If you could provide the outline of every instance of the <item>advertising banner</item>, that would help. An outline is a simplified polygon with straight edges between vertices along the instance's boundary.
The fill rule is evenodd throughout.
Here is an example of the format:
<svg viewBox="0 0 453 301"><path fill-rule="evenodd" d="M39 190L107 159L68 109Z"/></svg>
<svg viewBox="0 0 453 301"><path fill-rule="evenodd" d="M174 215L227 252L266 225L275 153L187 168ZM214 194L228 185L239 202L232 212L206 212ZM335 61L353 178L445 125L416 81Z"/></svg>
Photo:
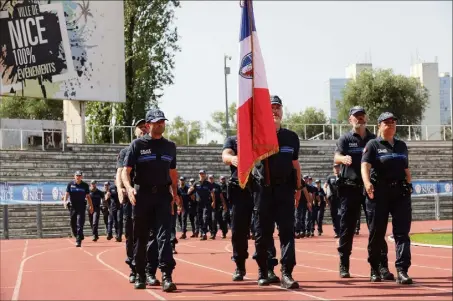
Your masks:
<svg viewBox="0 0 453 301"><path fill-rule="evenodd" d="M0 94L45 98L90 101L124 102L125 97L124 21L123 10L123 1L116 1L20 0L1 0L0 5Z"/></svg>

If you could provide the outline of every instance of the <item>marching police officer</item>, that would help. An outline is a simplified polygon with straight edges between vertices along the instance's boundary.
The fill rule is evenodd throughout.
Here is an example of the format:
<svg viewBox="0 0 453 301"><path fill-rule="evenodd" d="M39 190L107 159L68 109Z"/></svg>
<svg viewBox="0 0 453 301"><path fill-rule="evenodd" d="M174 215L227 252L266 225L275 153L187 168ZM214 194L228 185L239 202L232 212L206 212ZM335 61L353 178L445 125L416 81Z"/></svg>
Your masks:
<svg viewBox="0 0 453 301"><path fill-rule="evenodd" d="M363 149L367 143L376 137L366 127L367 122L366 113L363 107L356 106L349 109L349 123L352 125L353 129L341 136L337 142L334 159L335 164L341 164L340 175L338 182L338 191L341 203L340 236L338 250L340 258L340 278L350 278L349 267L350 263L349 259L352 249L354 232L356 225L358 212L363 198L365 198L363 184L360 167ZM383 278L391 280L394 276L389 271L387 265L387 245L383 239L381 246L383 247L381 254L380 268Z"/></svg>
<svg viewBox="0 0 453 301"><path fill-rule="evenodd" d="M126 263L130 268L129 283L135 283L136 277L136 272L133 263L134 246L133 229L133 207L127 196L127 192L123 184L121 175L124 167L124 160L129 146L121 150L118 156L117 162L116 185L118 189L118 198L123 210L123 220L125 229L126 249ZM144 119L139 119L135 124L135 136L138 138L143 136L147 131ZM151 285L155 284L156 282L155 276L151 278L147 276L147 283ZM132 186L135 173L133 168L130 175L131 177Z"/></svg>
<svg viewBox="0 0 453 301"><path fill-rule="evenodd" d="M170 239L171 235L171 224L172 214L177 214L171 209L174 203L179 204L179 199L177 193L177 186L178 176L176 168L176 145L162 136L165 129L165 116L163 112L157 109L153 109L147 112L145 120L149 134L134 140L131 144L125 159L125 167L122 173L123 182L128 192L129 199L134 208L134 238L136 242L134 257L137 276L134 288L141 289L146 288L145 270L146 266L146 248L151 230L156 236L158 247L159 267L162 273L162 290L168 293L177 289L172 279L172 273L176 263L173 257ZM135 167L134 188L131 184L130 174L132 167Z"/></svg>
<svg viewBox="0 0 453 301"><path fill-rule="evenodd" d="M199 221L200 227L200 232L201 240L207 240L207 235L208 229L212 228L212 212L215 207L215 198L213 190L213 185L207 180L206 171L201 169L199 172L199 181L194 183L188 190L188 194L191 195L195 194L197 205L197 217ZM211 235L211 239L214 239L213 235Z"/></svg>
<svg viewBox="0 0 453 301"><path fill-rule="evenodd" d="M215 206L212 213L212 226L211 231L212 237L214 240L218 231L217 225L219 225L220 229L222 232L222 239L225 239L228 231L227 225L223 217L223 213L227 211L227 207L225 198L224 198L221 190L221 186L215 182L213 174L208 176L208 181L213 185L213 189L215 201Z"/></svg>
<svg viewBox="0 0 453 301"><path fill-rule="evenodd" d="M222 159L225 164L230 166L231 175L227 187L227 199L232 203L231 224L231 229L232 235L231 239L233 250L232 261L236 263L236 268L232 278L233 281L242 281L246 273L245 262L248 257L248 241L252 225L254 230L254 224L252 220L254 209L254 201L252 191L251 180L243 190L239 185L237 170L238 159L237 154L237 136L231 136L226 139L223 148L222 155ZM279 263L275 257L276 252L273 239L267 253L267 283L277 283L281 280L274 274L274 267ZM256 252L253 257L255 260ZM251 234L254 235L253 229Z"/></svg>
<svg viewBox="0 0 453 301"><path fill-rule="evenodd" d="M90 194L89 185L81 179L84 177L81 171L76 171L74 176L74 180L68 183L66 191L65 196L63 196L64 207L67 208L70 206L70 217L71 229L74 237L76 237L76 247L81 247L81 241L84 240L83 227L84 227L86 211L86 205L85 198L88 202L89 206L89 213L92 214L94 210L93 209L93 203ZM68 204L68 196L70 199L70 204Z"/></svg>
<svg viewBox="0 0 453 301"><path fill-rule="evenodd" d="M378 117L379 131L379 137L368 142L363 152L361 170L367 196L366 207L369 214L369 228L368 261L371 267L371 282L381 281L380 261L381 251L384 246L389 213L392 215L393 234L396 246L396 259L395 264L397 271L397 277L396 282L402 284L412 284L412 280L407 273L411 263L410 239L409 235L412 217L411 196L412 191L411 176L408 164L409 160L406 142L395 138L397 118L391 112L385 112Z"/></svg>
<svg viewBox="0 0 453 301"><path fill-rule="evenodd" d="M220 182L221 192L227 206L227 210L223 212L223 220L226 224L227 230L229 226L230 228L231 226L231 212L232 206L230 202L230 200L228 200L227 192L227 188L226 177L224 176L220 176L219 180Z"/></svg>
<svg viewBox="0 0 453 301"><path fill-rule="evenodd" d="M116 242L122 242L123 220L123 209L120 203L119 198L119 194L121 194L121 191L118 191L116 185L112 185L108 184L105 188L107 189L105 193L105 198L111 207L109 207L110 213L109 218L108 229L107 240L111 240L113 237L113 227L116 233L115 238Z"/></svg>
<svg viewBox="0 0 453 301"><path fill-rule="evenodd" d="M317 208L312 211L317 213L315 215L314 213L313 222L313 227L316 220L316 222L318 231L318 236L321 236L323 232L322 225L323 227L324 211L325 213L326 202L325 198L326 196L325 192L321 186L321 182L318 178L315 182L316 186L315 199L316 206L313 206ZM313 228L313 232L314 232L314 228Z"/></svg>
<svg viewBox="0 0 453 301"><path fill-rule="evenodd" d="M273 230L276 222L278 227L281 249L281 287L289 289L299 288L299 284L292 277L293 268L296 264L294 236L294 211L299 202L302 188L301 184L300 165L298 159L300 144L299 138L295 132L281 127L281 121L283 116L282 101L278 96L271 96L271 102L273 115L280 149L278 153L271 156L264 162L258 163L253 170L253 189L255 200L256 217L255 224L255 232L256 260L259 266L258 285L268 285L267 272L268 268L267 257L267 252L273 240ZM264 165L268 163L268 169Z"/></svg>
<svg viewBox="0 0 453 301"><path fill-rule="evenodd" d="M340 164L334 164L333 171L333 175L328 176L324 185L326 191L327 197L327 201L329 205L332 220L333 228L335 235L334 237L337 238L339 237L339 217L340 219L339 212L339 201L337 191L338 186L337 185Z"/></svg>
<svg viewBox="0 0 453 301"><path fill-rule="evenodd" d="M104 193L100 190L97 187L97 183L94 179L91 182L90 192L90 196L92 200L93 204L93 213L89 213L89 221L93 236L93 241L97 241L99 239L98 230L99 220L101 208L101 204L104 198Z"/></svg>
<svg viewBox="0 0 453 301"><path fill-rule="evenodd" d="M182 234L179 239L185 239L187 238L186 234L187 230L187 221L188 217L189 217L193 231L194 231L195 227L194 223L194 219L189 216L190 214L190 203L191 201L188 192L189 187L186 184L186 178L184 177L180 177L179 182L178 190L178 194L182 202L182 207L181 220L182 218L181 226Z"/></svg>

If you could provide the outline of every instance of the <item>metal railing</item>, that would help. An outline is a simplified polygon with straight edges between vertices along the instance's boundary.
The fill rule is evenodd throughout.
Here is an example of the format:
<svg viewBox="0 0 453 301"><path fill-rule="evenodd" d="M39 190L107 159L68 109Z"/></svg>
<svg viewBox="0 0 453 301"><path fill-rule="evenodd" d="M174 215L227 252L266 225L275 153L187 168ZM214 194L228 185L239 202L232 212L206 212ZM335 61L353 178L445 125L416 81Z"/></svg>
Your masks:
<svg viewBox="0 0 453 301"><path fill-rule="evenodd" d="M45 129L40 130L5 128L0 128L0 150L18 150L41 149L42 151L49 150L65 150L65 131L56 129L47 130Z"/></svg>

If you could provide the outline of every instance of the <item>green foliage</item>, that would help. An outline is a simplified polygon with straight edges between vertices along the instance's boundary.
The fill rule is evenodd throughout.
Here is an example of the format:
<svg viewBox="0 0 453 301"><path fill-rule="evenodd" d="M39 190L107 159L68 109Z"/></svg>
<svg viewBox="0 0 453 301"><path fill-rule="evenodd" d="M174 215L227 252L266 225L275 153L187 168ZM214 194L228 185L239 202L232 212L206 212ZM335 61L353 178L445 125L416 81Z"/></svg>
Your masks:
<svg viewBox="0 0 453 301"><path fill-rule="evenodd" d="M197 143L198 139L202 138L201 123L198 121L187 121L178 115L172 122L167 124L166 127L165 134L171 141L175 142L177 146L190 145L194 145Z"/></svg>
<svg viewBox="0 0 453 301"><path fill-rule="evenodd" d="M126 70L126 102L114 105L92 102L87 104L89 114L89 127L93 125L96 132L95 136L100 138L100 142L109 142L110 136L100 126L110 124L112 119L116 119L116 124L131 126L134 120L144 118L147 110L153 107L157 107L164 87L173 84L174 57L179 48L177 44L178 38L177 28L173 25L175 9L179 5L179 1L155 0L151 1L129 0L124 2L124 8L125 26L124 30L125 40ZM131 141L129 128L115 130L115 141Z"/></svg>
<svg viewBox="0 0 453 301"><path fill-rule="evenodd" d="M227 129L226 122L225 111L216 111L211 114L212 122L207 122L207 129L212 132L218 133L225 137L227 136ZM236 130L237 124L236 120L237 110L236 103L234 102L229 105L228 110L228 115L229 127L228 136L236 135Z"/></svg>
<svg viewBox="0 0 453 301"><path fill-rule="evenodd" d="M380 114L386 111L393 112L398 118L398 124L410 125L411 124L420 124L425 110L428 104L428 93L427 89L421 86L418 79L401 75L394 75L391 69L385 70L368 70L361 72L357 78L348 82L343 92L343 101L337 101L338 115L339 120L348 120L348 112L351 107L357 105L363 106L367 112L369 120L369 124L377 124L377 119ZM405 136L408 129L399 127L397 133L401 136Z"/></svg>
<svg viewBox="0 0 453 301"><path fill-rule="evenodd" d="M0 118L19 119L51 120L63 120L63 100L42 99L14 96L2 96L0 102Z"/></svg>
<svg viewBox="0 0 453 301"><path fill-rule="evenodd" d="M310 124L324 124L328 123L327 117L323 111L314 107L309 107L303 111L296 113L291 113L287 111L283 120L283 126L294 131L303 139L308 139L324 131L329 135L331 128L327 126L317 125L307 125ZM318 139L324 139L321 135Z"/></svg>

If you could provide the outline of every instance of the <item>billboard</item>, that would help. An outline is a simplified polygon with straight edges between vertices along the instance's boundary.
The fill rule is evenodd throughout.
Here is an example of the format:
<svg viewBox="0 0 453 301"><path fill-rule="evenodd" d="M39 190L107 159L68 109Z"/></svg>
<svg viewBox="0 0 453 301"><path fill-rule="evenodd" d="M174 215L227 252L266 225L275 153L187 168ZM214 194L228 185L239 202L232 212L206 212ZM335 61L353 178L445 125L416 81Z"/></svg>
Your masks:
<svg viewBox="0 0 453 301"><path fill-rule="evenodd" d="M96 1L84 0L80 1L60 0L0 0L0 94L57 99L92 101L125 102L124 18L123 11L123 1Z"/></svg>

